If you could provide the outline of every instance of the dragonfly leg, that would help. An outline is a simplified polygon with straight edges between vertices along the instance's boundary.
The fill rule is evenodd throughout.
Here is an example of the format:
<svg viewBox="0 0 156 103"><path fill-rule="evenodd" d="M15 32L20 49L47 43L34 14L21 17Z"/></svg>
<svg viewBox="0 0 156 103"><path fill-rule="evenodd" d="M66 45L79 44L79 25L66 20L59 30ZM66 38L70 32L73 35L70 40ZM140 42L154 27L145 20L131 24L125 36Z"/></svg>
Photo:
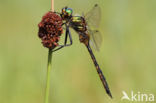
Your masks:
<svg viewBox="0 0 156 103"><path fill-rule="evenodd" d="M66 39L65 39L65 43L64 44L65 44L65 46L69 46L72 45L73 41L72 41L72 36L71 36L70 30L69 30L69 26L66 26L67 30L66 31L69 36L70 44L66 44L67 43L67 40L66 39L68 38L66 37ZM67 36L67 35L66 36Z"/></svg>
<svg viewBox="0 0 156 103"><path fill-rule="evenodd" d="M66 25L66 31L65 38L64 45L59 45L59 47L58 48L53 50L53 52L54 52L63 48L64 47L72 45L72 38L71 34L69 30L69 26ZM67 41L69 35L70 44L67 44Z"/></svg>

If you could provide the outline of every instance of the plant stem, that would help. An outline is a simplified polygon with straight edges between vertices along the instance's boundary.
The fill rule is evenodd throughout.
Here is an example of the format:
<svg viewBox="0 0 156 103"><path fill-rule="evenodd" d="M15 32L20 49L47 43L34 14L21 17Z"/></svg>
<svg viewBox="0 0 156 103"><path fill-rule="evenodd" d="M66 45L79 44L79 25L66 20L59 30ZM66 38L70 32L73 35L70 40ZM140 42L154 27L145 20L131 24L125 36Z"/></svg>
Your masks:
<svg viewBox="0 0 156 103"><path fill-rule="evenodd" d="M51 0L51 11L54 12L54 0Z"/></svg>
<svg viewBox="0 0 156 103"><path fill-rule="evenodd" d="M48 58L47 72L46 86L45 95L45 103L48 103L49 99L49 95L50 85L50 73L51 67L52 53L52 49L49 49Z"/></svg>

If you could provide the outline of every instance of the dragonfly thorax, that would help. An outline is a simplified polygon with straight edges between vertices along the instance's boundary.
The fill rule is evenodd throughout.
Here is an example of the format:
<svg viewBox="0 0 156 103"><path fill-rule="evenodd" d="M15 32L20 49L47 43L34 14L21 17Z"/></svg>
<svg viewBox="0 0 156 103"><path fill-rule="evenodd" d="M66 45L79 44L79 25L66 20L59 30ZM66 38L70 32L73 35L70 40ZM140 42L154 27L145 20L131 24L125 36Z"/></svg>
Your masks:
<svg viewBox="0 0 156 103"><path fill-rule="evenodd" d="M80 42L85 44L86 45L90 44L89 43L89 38L90 38L87 31L87 24L84 17L80 16L73 16L71 19L70 25L79 35Z"/></svg>
<svg viewBox="0 0 156 103"><path fill-rule="evenodd" d="M78 32L83 32L84 33L87 29L87 25L84 18L80 16L75 16L71 18L71 20L70 24L73 29Z"/></svg>

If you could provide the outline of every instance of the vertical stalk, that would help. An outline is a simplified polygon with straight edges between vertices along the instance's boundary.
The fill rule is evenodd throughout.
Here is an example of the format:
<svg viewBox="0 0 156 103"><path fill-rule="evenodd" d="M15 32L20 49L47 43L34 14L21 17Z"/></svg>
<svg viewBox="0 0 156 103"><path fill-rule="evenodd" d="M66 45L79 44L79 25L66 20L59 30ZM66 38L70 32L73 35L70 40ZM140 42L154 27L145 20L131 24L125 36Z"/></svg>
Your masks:
<svg viewBox="0 0 156 103"><path fill-rule="evenodd" d="M49 101L49 97L50 83L50 76L51 72L50 74L51 68L52 54L52 49L49 49L48 58L47 71L47 75L46 84L45 97L45 103L48 103Z"/></svg>
<svg viewBox="0 0 156 103"><path fill-rule="evenodd" d="M54 0L51 0L51 11L54 12Z"/></svg>
<svg viewBox="0 0 156 103"><path fill-rule="evenodd" d="M47 71L47 75L46 84L45 97L45 103L49 103L49 97L50 83L50 76L51 72L50 74L52 62L52 49L49 49L48 58ZM54 12L54 0L51 0L51 11Z"/></svg>

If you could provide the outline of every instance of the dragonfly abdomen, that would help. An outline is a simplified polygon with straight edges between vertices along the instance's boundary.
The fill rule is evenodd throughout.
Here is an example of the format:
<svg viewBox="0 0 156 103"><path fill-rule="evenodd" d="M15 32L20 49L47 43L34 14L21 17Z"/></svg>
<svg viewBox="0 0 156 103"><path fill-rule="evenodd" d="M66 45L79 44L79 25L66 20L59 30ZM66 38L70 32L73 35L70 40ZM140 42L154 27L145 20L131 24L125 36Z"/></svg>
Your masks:
<svg viewBox="0 0 156 103"><path fill-rule="evenodd" d="M79 36L79 38L80 42L85 44L87 47L89 44L90 37L89 34L87 32L81 33L83 32L78 32Z"/></svg>
<svg viewBox="0 0 156 103"><path fill-rule="evenodd" d="M105 89L107 94L112 98L111 92L110 91L106 80L102 72L102 71L99 66L93 53L90 47L90 45L87 46L87 47L91 57L96 68L98 74L100 78Z"/></svg>

